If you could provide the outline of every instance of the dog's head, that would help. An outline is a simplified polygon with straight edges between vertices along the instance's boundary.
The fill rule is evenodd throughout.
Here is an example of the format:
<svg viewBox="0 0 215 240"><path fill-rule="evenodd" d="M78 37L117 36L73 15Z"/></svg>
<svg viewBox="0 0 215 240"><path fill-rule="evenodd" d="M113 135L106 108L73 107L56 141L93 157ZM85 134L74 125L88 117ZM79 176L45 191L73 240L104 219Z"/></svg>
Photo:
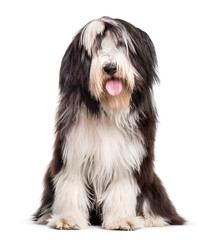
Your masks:
<svg viewBox="0 0 215 240"><path fill-rule="evenodd" d="M148 94L154 82L157 78L156 71L156 56L153 44L147 34L129 23L122 20L103 17L100 19L92 21L82 28L74 38L67 50L62 61L60 73L60 89L62 94L66 94L74 92L79 93L78 98L85 103L88 108L95 112L101 104L102 108L110 109L126 109L129 105L133 108L144 98L144 94Z"/></svg>

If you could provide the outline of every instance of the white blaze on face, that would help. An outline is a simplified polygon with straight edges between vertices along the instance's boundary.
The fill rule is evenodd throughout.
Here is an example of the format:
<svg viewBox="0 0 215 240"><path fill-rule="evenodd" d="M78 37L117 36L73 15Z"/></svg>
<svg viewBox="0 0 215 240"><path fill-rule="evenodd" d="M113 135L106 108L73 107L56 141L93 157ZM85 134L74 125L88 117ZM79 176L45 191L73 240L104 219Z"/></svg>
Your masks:
<svg viewBox="0 0 215 240"><path fill-rule="evenodd" d="M128 33L121 35L125 31L121 31L120 26L114 31L120 31L117 33L110 30L105 31L105 23L100 20L97 20L90 23L83 29L82 40L84 46L92 58L91 64L89 88L92 95L97 99L103 103L109 108L124 109L128 106L130 101L131 93L133 91L136 73L135 69L132 64L129 57L127 45L127 40L125 43L124 39L128 36ZM109 74L104 68L109 65L115 66L116 70L113 74ZM96 39L97 35L100 35L101 38ZM122 42L122 45L117 43Z"/></svg>
<svg viewBox="0 0 215 240"><path fill-rule="evenodd" d="M134 83L134 77L136 74L134 68L131 63L128 55L126 46L119 46L117 45L118 41L115 35L113 34L109 31L107 31L105 36L103 40L102 41L101 48L98 53L97 55L98 55L101 67L103 67L108 64L112 64L116 65L117 68L116 77L127 81L131 89L133 89ZM123 35L122 38L123 40Z"/></svg>
<svg viewBox="0 0 215 240"><path fill-rule="evenodd" d="M101 47L101 51L104 56L105 56L107 61L112 62L114 61L113 55L114 57L119 51L117 47L116 48L116 44L111 33L109 32L111 31L107 31L105 37L102 42Z"/></svg>
<svg viewBox="0 0 215 240"><path fill-rule="evenodd" d="M88 52L88 53L91 57L92 52L92 48L96 37L97 35L103 32L105 27L104 22L97 20L93 20L95 21L90 22L83 30L81 38L82 39L82 43Z"/></svg>

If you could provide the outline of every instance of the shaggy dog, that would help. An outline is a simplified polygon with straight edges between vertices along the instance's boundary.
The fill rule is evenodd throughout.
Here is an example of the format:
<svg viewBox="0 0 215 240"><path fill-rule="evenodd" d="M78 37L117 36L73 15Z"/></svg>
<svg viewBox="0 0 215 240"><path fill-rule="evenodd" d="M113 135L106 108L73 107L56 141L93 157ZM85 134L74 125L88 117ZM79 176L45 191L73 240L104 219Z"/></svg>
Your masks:
<svg viewBox="0 0 215 240"><path fill-rule="evenodd" d="M60 91L60 101L56 121L56 138L54 148L53 158L46 173L44 181L44 190L40 208L34 215L34 220L38 223L46 223L51 227L59 229L84 229L90 224L101 224L103 228L108 229L133 230L145 226L181 225L186 221L178 215L153 167L154 153L154 147L157 119L157 114L153 96L152 86L157 81L156 68L157 64L155 50L152 42L146 33L123 20L103 17L99 19L91 21L78 32L69 46L62 60L59 85Z"/></svg>

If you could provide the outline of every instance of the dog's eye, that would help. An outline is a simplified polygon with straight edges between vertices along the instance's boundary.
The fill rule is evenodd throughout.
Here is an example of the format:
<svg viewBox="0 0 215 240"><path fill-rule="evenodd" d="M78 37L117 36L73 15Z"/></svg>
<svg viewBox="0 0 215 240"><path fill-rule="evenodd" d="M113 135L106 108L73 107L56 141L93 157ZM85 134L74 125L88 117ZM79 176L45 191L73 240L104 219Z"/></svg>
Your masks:
<svg viewBox="0 0 215 240"><path fill-rule="evenodd" d="M122 41L118 41L117 44L118 47L124 47L125 45L126 44Z"/></svg>

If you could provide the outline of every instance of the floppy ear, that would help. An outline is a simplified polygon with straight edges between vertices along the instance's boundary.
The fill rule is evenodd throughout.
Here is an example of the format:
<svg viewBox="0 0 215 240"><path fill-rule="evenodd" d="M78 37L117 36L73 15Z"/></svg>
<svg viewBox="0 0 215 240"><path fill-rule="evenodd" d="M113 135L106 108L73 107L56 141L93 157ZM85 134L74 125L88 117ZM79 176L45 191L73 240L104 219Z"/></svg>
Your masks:
<svg viewBox="0 0 215 240"><path fill-rule="evenodd" d="M134 43L136 52L132 57L132 59L134 59L133 63L140 74L146 82L149 87L151 88L154 82L159 82L159 80L156 72L157 68L157 59L155 50L154 45L147 33L146 33L140 29L137 29L137 35L135 39L134 37Z"/></svg>
<svg viewBox="0 0 215 240"><path fill-rule="evenodd" d="M154 46L149 36L143 31L139 29L135 29L137 30L133 33L137 35L133 39L133 43L135 48L135 52L131 52L131 60L138 72L138 75L136 79L134 91L132 95L132 100L133 108L138 108L144 110L145 119L146 118L153 120L153 122L156 122L156 110L153 101L152 87L154 83L159 81L156 71L157 65L157 60Z"/></svg>
<svg viewBox="0 0 215 240"><path fill-rule="evenodd" d="M135 85L132 93L131 102L131 109L138 109L143 115L140 122L145 119L150 119L156 122L156 111L155 107L153 103L152 88L153 83L158 82L159 80L156 73L157 61L155 50L154 46L149 36L145 32L140 29L135 27L131 24L123 20L117 19L123 26L128 34L131 40L128 44L129 56L130 60L135 68L138 75L135 78Z"/></svg>
<svg viewBox="0 0 215 240"><path fill-rule="evenodd" d="M129 55L132 63L137 70L137 71L144 82L149 87L151 87L154 82L159 80L156 73L157 61L154 45L151 40L149 36L145 32L140 29L135 27L131 24L125 21L120 19L116 19L117 21L121 23L126 30L129 35L132 42L132 46L131 47L128 43Z"/></svg>
<svg viewBox="0 0 215 240"><path fill-rule="evenodd" d="M84 48L80 42L81 30L75 37L69 46L62 60L60 72L60 80L59 82L60 92L67 92L76 91L82 89L83 91L83 89L87 90L88 88L89 75L91 62L91 59Z"/></svg>
<svg viewBox="0 0 215 240"><path fill-rule="evenodd" d="M84 47L80 40L82 31L82 29L75 37L72 42L69 46L62 60L60 72L60 76L59 85L61 95L70 95L70 101L74 102L72 109L77 113L77 109L81 104L83 102L91 113L96 114L99 112L99 102L90 94L89 87L89 79L91 63L91 58L88 54L87 50Z"/></svg>

